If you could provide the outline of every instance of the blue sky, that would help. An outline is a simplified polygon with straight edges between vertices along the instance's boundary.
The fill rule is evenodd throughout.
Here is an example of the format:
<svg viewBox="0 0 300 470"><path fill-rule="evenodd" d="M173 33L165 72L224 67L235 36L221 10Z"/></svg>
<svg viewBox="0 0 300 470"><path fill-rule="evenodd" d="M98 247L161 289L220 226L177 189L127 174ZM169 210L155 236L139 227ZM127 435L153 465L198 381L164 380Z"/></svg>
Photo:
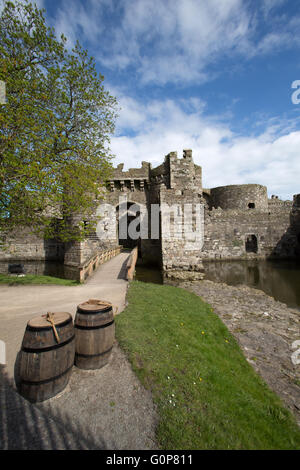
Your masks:
<svg viewBox="0 0 300 470"><path fill-rule="evenodd" d="M206 188L227 184L258 183L267 185L269 194L275 194L287 200L300 191L300 106L292 103L292 82L300 79L300 2L295 0L39 0L37 5L45 7L48 24L54 26L58 34L64 32L71 48L77 38L96 60L98 69L105 77L105 85L118 99L121 108L116 131L111 143L116 163L124 162L126 168L140 166L141 160L150 161L154 166L161 163L167 153L177 150L180 157L183 149L192 148L195 162L203 167L203 183Z"/></svg>

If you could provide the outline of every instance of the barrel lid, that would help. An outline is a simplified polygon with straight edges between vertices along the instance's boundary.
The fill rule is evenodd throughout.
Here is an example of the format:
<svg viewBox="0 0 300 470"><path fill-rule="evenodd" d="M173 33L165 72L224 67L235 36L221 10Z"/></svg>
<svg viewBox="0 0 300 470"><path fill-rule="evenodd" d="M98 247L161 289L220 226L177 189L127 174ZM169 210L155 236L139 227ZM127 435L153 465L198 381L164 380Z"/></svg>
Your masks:
<svg viewBox="0 0 300 470"><path fill-rule="evenodd" d="M29 319L28 326L29 326L33 328L47 328L51 327L51 323L46 319L47 315L48 314L43 314L45 315L41 315L34 317L30 320ZM53 312L53 316L52 317L55 325L58 326L63 323L72 318L69 312Z"/></svg>
<svg viewBox="0 0 300 470"><path fill-rule="evenodd" d="M112 307L112 303L103 300L93 299L89 299L89 300L85 302L78 305L78 310L89 312L105 310Z"/></svg>

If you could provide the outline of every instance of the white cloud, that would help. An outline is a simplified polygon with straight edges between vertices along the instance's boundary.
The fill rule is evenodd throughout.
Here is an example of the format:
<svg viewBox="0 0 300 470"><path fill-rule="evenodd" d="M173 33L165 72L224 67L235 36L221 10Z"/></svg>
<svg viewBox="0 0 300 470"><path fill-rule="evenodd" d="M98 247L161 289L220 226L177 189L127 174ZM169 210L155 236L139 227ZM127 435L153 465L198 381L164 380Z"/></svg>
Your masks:
<svg viewBox="0 0 300 470"><path fill-rule="evenodd" d="M208 1L190 0L168 0L164 2L157 0L136 0L127 3L119 26L112 31L111 54L107 60L105 56L105 51L99 52L98 59L108 65L122 69L126 65L130 64L136 67L143 82L153 82L164 84L170 81L177 82L205 81L207 77L205 70L206 65L215 59L217 54L226 52L233 48L238 50L248 33L250 19L241 0L212 0Z"/></svg>
<svg viewBox="0 0 300 470"><path fill-rule="evenodd" d="M83 36L85 40L89 41L91 44L98 38L102 31L101 23L100 19L102 14L102 7L104 6L105 2L100 3L96 1L92 0L83 3L79 0L72 0L67 2L63 2L61 7L57 9L55 18L51 21L55 28L56 33L59 38L62 33L67 37L67 45L70 49L75 45L76 41L80 39L80 36Z"/></svg>
<svg viewBox="0 0 300 470"><path fill-rule="evenodd" d="M98 61L107 67L117 70L126 70L129 66L134 67L142 83L156 83L162 85L170 82L177 83L201 83L210 78L208 67L220 57L238 55L247 59L259 54L273 53L280 49L293 46L299 35L299 18L288 18L278 13L280 7L286 0L263 0L259 3L240 0L135 0L120 3L107 0L87 0L83 2L79 0L71 0L62 4L52 22L59 33L64 32L69 39L69 44L73 45L76 39L83 38L89 42L89 46ZM264 34L257 34L263 24Z"/></svg>
<svg viewBox="0 0 300 470"><path fill-rule="evenodd" d="M251 135L242 137L234 133L229 126L218 121L214 116L206 117L203 113L203 103L191 100L189 109L186 102L167 100L162 102L154 101L145 104L124 96L119 97L122 108L118 135L112 138L112 150L116 157L115 164L124 162L126 168L140 166L141 161L149 161L155 166L161 163L165 155L171 151L177 151L180 157L183 149L189 148L193 149L194 161L203 167L203 183L205 187L213 187L229 184L255 183L267 185L270 194L277 194L283 198L291 198L293 194L300 192L299 176L300 170L299 150L300 146L300 131L291 131L287 123L282 123L281 129L278 122L274 127L274 120L270 120L266 125L266 129L257 137ZM127 136L121 133L126 128L128 124L133 130L135 135Z"/></svg>

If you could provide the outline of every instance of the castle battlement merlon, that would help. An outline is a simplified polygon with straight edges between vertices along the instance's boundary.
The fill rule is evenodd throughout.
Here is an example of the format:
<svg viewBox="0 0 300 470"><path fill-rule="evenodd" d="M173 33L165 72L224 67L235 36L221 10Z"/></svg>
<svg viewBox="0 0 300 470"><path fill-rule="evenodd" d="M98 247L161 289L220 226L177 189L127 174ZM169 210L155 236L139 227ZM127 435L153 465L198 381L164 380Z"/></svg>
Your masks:
<svg viewBox="0 0 300 470"><path fill-rule="evenodd" d="M194 163L192 156L192 150L183 150L183 158L178 158L177 152L171 152L165 156L164 162L157 167L153 168L150 163L143 161L141 168L133 168L123 171L124 164L120 164L113 170L113 174L109 182L111 192L117 190L123 191L127 188L133 191L136 188L143 190L150 185L154 186L164 186L168 189L185 190L188 188L200 195L202 194L202 168Z"/></svg>
<svg viewBox="0 0 300 470"><path fill-rule="evenodd" d="M137 189L143 192L149 183L150 179L150 174L151 164L147 162L143 161L141 167L142 168L131 168L126 171L123 171L124 165L123 163L119 164L116 168L113 169L113 174L108 183L109 188L111 192L118 191L124 192L127 187L130 191L134 191Z"/></svg>

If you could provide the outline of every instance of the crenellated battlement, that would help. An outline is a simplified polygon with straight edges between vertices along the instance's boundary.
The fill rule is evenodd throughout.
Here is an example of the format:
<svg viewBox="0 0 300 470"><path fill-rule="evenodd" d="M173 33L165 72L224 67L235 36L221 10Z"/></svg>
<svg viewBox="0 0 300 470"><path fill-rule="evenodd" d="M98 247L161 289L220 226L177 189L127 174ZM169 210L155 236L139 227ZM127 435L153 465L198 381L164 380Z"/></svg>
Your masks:
<svg viewBox="0 0 300 470"><path fill-rule="evenodd" d="M177 152L171 152L165 156L164 163L153 169L150 163L143 161L141 168L132 168L124 171L124 163L119 164L113 171L113 175L108 184L108 188L111 192L118 191L122 192L139 190L143 191L147 189L150 190L151 186L155 187L163 185L168 189L184 189L189 188L189 190L195 191L199 194L202 194L202 168L193 162L192 154L192 150L183 150L183 158L178 158Z"/></svg>
<svg viewBox="0 0 300 470"><path fill-rule="evenodd" d="M97 250L118 245L129 247L138 246L140 255L143 259L160 265L167 276L172 276L179 273L181 278L202 279L202 259L246 259L275 257L280 258L300 257L300 194L294 196L294 201L282 201L276 196L268 198L266 186L258 184L245 184L221 186L212 188L202 188L202 168L193 161L192 150L183 150L183 155L179 158L176 151L168 153L161 164L153 168L150 163L143 161L140 168L131 168L124 171L124 164L119 164L113 171L111 178L106 185L105 204L114 210L102 218L106 228L112 225L116 226L107 238L100 238L95 234L84 242L72 245L72 250L64 251L65 263L71 255L79 265L86 259L93 257ZM10 251L2 256L9 258L18 257L20 253L29 252L29 257L42 259L48 257L43 239L38 242L25 237L23 243L16 240L11 242ZM135 227L140 226L139 212L148 221L147 238L138 234L136 238L130 235L126 238L120 236L119 223L123 216L120 210L124 200L126 205L128 235L131 221ZM154 213L160 214L155 238L150 229ZM191 207L191 219L185 219L185 210L187 206ZM162 212L166 207L171 209L170 215ZM188 242L185 238L187 225L189 229ZM59 255L61 248L54 246ZM200 230L198 222L201 218L202 223ZM170 227L169 233L165 227Z"/></svg>
<svg viewBox="0 0 300 470"><path fill-rule="evenodd" d="M124 165L123 163L119 164L113 171L113 175L108 184L108 188L111 192L118 191L122 192L131 191L144 191L147 186L149 185L151 164L147 162L142 162L141 168L133 168L123 172Z"/></svg>

